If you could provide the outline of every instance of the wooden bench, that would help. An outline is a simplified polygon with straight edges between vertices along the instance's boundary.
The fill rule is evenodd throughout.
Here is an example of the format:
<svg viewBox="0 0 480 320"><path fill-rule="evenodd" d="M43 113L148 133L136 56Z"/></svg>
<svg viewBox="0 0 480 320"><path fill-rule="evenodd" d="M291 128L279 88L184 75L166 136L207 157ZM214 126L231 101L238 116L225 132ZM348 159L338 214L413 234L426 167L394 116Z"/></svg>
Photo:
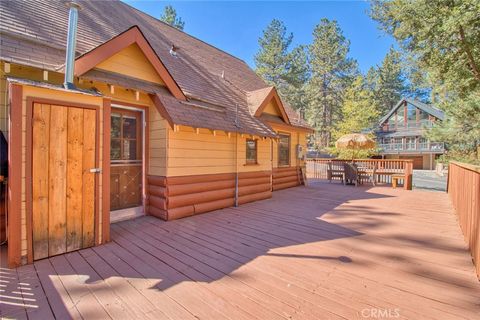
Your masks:
<svg viewBox="0 0 480 320"><path fill-rule="evenodd" d="M393 174L391 177L392 184L392 188L396 188L398 184L399 180L404 180L405 182L405 175L401 174Z"/></svg>

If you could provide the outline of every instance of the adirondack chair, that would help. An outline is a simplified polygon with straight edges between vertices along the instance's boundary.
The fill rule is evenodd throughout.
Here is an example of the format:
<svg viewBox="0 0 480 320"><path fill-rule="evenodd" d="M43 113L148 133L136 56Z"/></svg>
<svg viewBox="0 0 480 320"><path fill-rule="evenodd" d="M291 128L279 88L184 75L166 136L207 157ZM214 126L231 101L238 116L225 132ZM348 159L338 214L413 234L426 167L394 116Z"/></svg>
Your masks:
<svg viewBox="0 0 480 320"><path fill-rule="evenodd" d="M357 187L360 182L360 176L359 176L357 167L354 164L350 163L344 163L344 168L345 180L346 182L355 184Z"/></svg>
<svg viewBox="0 0 480 320"><path fill-rule="evenodd" d="M332 162L330 162L328 163L327 174L327 178L330 183L334 178L339 178L342 183L345 184L345 175L344 170L341 169L343 168L338 168L338 166L333 166Z"/></svg>

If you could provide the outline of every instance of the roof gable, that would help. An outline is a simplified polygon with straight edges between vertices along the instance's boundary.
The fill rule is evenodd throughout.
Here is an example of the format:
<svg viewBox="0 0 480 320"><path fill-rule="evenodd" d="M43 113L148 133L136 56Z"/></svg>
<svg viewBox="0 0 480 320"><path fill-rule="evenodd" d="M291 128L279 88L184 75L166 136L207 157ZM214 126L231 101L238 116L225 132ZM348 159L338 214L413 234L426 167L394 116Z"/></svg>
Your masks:
<svg viewBox="0 0 480 320"><path fill-rule="evenodd" d="M147 71L149 67L154 69L159 78L177 99L186 100L185 96L175 81L156 54L138 27L134 26L77 58L75 62L75 75L80 76L84 74L95 67L106 70L118 72L117 66L119 60L127 56L131 59L132 57L141 53L145 58L143 66ZM143 73L142 70L130 70L130 72ZM144 63L148 61L147 67ZM126 75L132 76L130 73Z"/></svg>
<svg viewBox="0 0 480 320"><path fill-rule="evenodd" d="M290 124L290 121L286 111L276 89L273 87L269 87L250 92L247 93L247 98L250 111L255 117L260 117L264 112L269 114L278 115L285 123Z"/></svg>
<svg viewBox="0 0 480 320"><path fill-rule="evenodd" d="M79 12L77 42L77 77L81 66L78 62L87 63L94 51L98 61L83 70L90 70L82 74L83 78L154 94L159 92L165 96L170 96L170 92L181 100L189 100L195 104L204 103L222 107L225 113L224 122L235 131L260 135L269 134L271 128L258 117L254 115L266 96L272 89L243 61L118 0L104 1L76 0L83 7ZM0 31L5 50L1 50L1 59L50 71L62 72L65 59L65 40L67 36L68 11L64 6L62 0L31 0L27 1L0 1L0 10L3 14L0 20ZM133 44L138 45L149 62L158 69L163 69L164 75L158 72L166 86L126 75L95 68L98 64ZM286 114L282 117L274 116L279 123L284 123L284 119L288 119L288 125L304 128L310 128L294 110L283 101L277 105L282 105ZM192 110L205 110L206 115L209 108L194 107L185 103L178 104L167 100L177 106L191 118ZM200 116L206 128L215 128L218 117ZM261 93L258 103L250 104L249 94L257 91ZM177 49L177 55L173 56L168 52L173 44ZM192 125L200 126L199 120L192 121ZM175 122L179 123L179 112L176 112ZM235 125L236 121L242 124L240 128Z"/></svg>
<svg viewBox="0 0 480 320"><path fill-rule="evenodd" d="M400 107L404 105L404 103L408 103L429 114L441 120L444 120L444 112L430 105L421 102L417 100L407 98L403 98L380 120L379 125L381 125L387 121Z"/></svg>
<svg viewBox="0 0 480 320"><path fill-rule="evenodd" d="M166 85L154 67L136 43L134 43L123 49L117 53L96 65L95 68L98 69L124 75L129 77L154 83L162 85Z"/></svg>

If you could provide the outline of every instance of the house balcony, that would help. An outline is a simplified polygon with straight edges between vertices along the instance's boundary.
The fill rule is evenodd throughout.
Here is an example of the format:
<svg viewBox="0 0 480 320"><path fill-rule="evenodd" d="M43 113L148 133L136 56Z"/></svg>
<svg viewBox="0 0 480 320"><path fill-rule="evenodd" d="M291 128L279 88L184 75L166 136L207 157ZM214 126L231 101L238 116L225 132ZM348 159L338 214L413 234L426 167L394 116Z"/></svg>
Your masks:
<svg viewBox="0 0 480 320"><path fill-rule="evenodd" d="M429 120L425 120L417 122L415 121L404 123L400 125L395 126L391 127L387 125L379 129L379 133L399 132L418 131L422 131L429 128L433 127L434 122L433 122Z"/></svg>
<svg viewBox="0 0 480 320"><path fill-rule="evenodd" d="M428 142L426 143L394 143L378 144L378 149L379 147L381 153L424 153L436 153L440 154L445 152L445 146L443 142Z"/></svg>

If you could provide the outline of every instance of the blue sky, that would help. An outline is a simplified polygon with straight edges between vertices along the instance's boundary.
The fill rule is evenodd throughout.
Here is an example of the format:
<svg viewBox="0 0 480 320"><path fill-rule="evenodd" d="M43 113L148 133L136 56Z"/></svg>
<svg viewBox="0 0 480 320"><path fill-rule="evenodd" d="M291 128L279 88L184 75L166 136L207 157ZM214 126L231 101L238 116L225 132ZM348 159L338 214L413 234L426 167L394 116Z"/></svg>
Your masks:
<svg viewBox="0 0 480 320"><path fill-rule="evenodd" d="M184 31L202 40L246 61L250 66L255 67L253 58L258 49L258 39L269 22L275 18L282 20L294 35L294 44L309 44L312 40L312 32L316 24L324 17L338 21L346 37L351 41L350 56L358 61L362 71L366 72L369 67L380 63L394 41L390 36L386 35L377 28L377 24L368 15L369 4L365 1L261 1L254 2L238 1L159 1L152 0L145 1L123 0L129 4L155 17L159 17L165 5L170 4L177 10L177 14L186 22Z"/></svg>

